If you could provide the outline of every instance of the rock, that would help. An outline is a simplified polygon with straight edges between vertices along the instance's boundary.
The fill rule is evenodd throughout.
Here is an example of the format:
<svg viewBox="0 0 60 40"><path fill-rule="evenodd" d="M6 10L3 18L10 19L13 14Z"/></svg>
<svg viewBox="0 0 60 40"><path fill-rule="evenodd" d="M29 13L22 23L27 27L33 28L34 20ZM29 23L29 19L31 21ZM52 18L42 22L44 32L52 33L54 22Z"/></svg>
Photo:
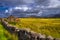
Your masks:
<svg viewBox="0 0 60 40"><path fill-rule="evenodd" d="M45 39L48 40L53 40L53 37L51 36L49 36Z"/></svg>
<svg viewBox="0 0 60 40"><path fill-rule="evenodd" d="M18 36L20 40L23 39L21 40L25 39L26 35L27 35L25 30L19 30L18 35Z"/></svg>
<svg viewBox="0 0 60 40"><path fill-rule="evenodd" d="M32 31L29 29L31 28L24 28L24 30L26 30L28 32Z"/></svg>
<svg viewBox="0 0 60 40"><path fill-rule="evenodd" d="M60 38L54 38L54 40L60 40Z"/></svg>
<svg viewBox="0 0 60 40"><path fill-rule="evenodd" d="M21 30L17 28L16 27L15 31L18 32Z"/></svg>

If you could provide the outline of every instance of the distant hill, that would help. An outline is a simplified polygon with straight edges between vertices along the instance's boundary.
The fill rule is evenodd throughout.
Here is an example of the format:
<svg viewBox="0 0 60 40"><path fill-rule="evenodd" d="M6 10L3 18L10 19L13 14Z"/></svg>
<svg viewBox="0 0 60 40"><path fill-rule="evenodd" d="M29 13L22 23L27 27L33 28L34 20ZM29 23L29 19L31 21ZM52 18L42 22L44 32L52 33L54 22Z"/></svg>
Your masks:
<svg viewBox="0 0 60 40"><path fill-rule="evenodd" d="M60 14L57 14L52 17L60 18Z"/></svg>

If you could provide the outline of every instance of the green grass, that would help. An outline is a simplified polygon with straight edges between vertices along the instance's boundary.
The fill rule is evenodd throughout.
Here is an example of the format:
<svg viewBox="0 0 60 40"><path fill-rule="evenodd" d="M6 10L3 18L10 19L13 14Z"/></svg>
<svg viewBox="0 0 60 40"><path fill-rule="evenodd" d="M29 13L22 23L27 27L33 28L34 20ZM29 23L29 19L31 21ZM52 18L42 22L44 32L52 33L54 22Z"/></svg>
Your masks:
<svg viewBox="0 0 60 40"><path fill-rule="evenodd" d="M1 21L0 24L0 40L17 40L18 38L17 39L16 35L10 33L6 30L5 30L1 24Z"/></svg>
<svg viewBox="0 0 60 40"><path fill-rule="evenodd" d="M46 19L42 18L20 18L20 21L15 23L16 22L9 22L9 23L18 27L19 28L29 28L34 31L40 33L48 35L46 36L50 35L56 38L60 38L60 18L49 18L51 19L47 18Z"/></svg>

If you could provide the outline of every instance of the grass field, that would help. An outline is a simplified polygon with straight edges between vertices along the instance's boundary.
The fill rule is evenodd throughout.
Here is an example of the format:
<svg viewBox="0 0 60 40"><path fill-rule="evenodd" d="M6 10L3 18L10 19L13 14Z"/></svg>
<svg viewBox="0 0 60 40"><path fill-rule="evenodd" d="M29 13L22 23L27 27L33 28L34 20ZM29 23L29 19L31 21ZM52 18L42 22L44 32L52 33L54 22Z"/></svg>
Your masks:
<svg viewBox="0 0 60 40"><path fill-rule="evenodd" d="M5 30L1 24L1 21L0 23L0 40L17 40L17 37L13 34L10 33L6 30Z"/></svg>
<svg viewBox="0 0 60 40"><path fill-rule="evenodd" d="M20 18L20 21L16 23L10 22L10 24L12 24L18 27L19 28L29 28L34 31L39 33L47 35L47 36L50 35L56 38L60 38L60 18L49 18L51 19L47 18L46 19L42 18Z"/></svg>

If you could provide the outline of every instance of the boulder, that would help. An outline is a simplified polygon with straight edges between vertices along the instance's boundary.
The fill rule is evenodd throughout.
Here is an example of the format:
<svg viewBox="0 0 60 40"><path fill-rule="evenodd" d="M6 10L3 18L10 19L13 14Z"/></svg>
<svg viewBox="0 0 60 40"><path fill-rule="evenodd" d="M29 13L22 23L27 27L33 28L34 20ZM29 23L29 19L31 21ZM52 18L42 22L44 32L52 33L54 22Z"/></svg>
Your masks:
<svg viewBox="0 0 60 40"><path fill-rule="evenodd" d="M55 39L51 36L49 36L45 39L48 40L52 40Z"/></svg>

